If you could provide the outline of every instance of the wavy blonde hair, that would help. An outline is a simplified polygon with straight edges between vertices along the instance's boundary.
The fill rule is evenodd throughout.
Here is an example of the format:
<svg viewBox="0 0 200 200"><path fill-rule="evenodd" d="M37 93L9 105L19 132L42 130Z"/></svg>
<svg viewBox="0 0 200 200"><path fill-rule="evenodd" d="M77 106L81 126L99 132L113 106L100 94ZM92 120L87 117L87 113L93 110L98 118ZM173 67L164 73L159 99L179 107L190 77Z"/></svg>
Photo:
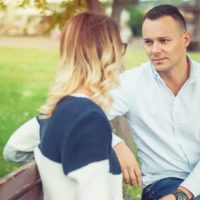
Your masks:
<svg viewBox="0 0 200 200"><path fill-rule="evenodd" d="M109 95L108 91L118 85L118 74L120 70L121 64L122 49L120 36L118 27L114 21L110 18L108 16L90 13L82 13L73 17L67 21L64 27L60 43L60 55L61 53L60 65L52 87L49 93L46 103L40 109L41 114L50 117L54 111L58 102L63 98L75 92L78 88L83 87L88 89L92 95L90 98L103 109L106 111L106 108L112 104L112 99Z"/></svg>

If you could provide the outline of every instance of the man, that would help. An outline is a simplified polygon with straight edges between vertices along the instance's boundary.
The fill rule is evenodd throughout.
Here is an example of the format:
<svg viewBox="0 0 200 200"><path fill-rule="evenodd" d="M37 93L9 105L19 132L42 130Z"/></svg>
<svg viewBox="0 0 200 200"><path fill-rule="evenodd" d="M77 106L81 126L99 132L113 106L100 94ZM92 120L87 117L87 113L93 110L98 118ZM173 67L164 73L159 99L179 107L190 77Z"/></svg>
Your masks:
<svg viewBox="0 0 200 200"><path fill-rule="evenodd" d="M141 165L143 188L142 200L155 200L159 199L166 200L185 200L195 198L195 200L199 200L200 190L200 150L199 146L200 142L200 124L198 120L200 116L200 65L188 57L186 50L190 42L190 36L186 29L185 21L180 13L174 6L168 5L161 5L150 10L145 16L142 28L142 32L146 51L150 61L137 68L132 69L125 72L121 75L121 82L119 87L112 92L114 103L110 111L109 118L114 120L115 117L125 115L134 134L134 138L137 145L138 153ZM113 141L113 145L120 162L125 182L133 184L141 182L140 170L136 160L133 155L122 140L114 136ZM13 147L17 149L17 143L14 139L16 133L8 144L4 153L5 157ZM36 125L36 120L32 119L24 128L30 131L30 126L35 127L32 132L38 132Z"/></svg>
<svg viewBox="0 0 200 200"><path fill-rule="evenodd" d="M119 88L113 91L114 104L109 114L110 120L120 115L126 117L133 132L134 138L137 145L139 158L141 165L143 188L142 200L149 200L158 199L167 200L180 199L185 200L194 198L195 200L200 199L200 126L199 120L200 116L200 65L188 57L186 50L190 42L190 36L186 28L185 20L176 7L169 5L160 5L152 9L145 15L142 27L142 33L145 49L150 61L138 68L129 70L121 75L121 84ZM125 182L133 184L135 182L140 183L140 171L136 160L125 144L115 136L113 139L113 145L120 162Z"/></svg>

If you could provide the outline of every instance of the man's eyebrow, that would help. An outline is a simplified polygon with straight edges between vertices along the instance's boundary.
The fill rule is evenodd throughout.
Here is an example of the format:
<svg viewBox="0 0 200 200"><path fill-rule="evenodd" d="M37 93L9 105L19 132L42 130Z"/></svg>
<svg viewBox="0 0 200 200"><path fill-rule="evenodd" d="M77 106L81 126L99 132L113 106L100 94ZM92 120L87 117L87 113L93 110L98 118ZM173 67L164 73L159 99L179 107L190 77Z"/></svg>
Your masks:
<svg viewBox="0 0 200 200"><path fill-rule="evenodd" d="M148 38L141 38L145 41L152 41L154 39Z"/></svg>
<svg viewBox="0 0 200 200"><path fill-rule="evenodd" d="M142 39L150 39L152 38L146 37L142 37Z"/></svg>
<svg viewBox="0 0 200 200"><path fill-rule="evenodd" d="M163 37L158 37L158 39L162 39L171 38L170 36L161 36Z"/></svg>
<svg viewBox="0 0 200 200"><path fill-rule="evenodd" d="M172 37L168 36L163 36L159 37L154 39L170 39ZM143 40L153 40L153 38L144 38L143 36Z"/></svg>

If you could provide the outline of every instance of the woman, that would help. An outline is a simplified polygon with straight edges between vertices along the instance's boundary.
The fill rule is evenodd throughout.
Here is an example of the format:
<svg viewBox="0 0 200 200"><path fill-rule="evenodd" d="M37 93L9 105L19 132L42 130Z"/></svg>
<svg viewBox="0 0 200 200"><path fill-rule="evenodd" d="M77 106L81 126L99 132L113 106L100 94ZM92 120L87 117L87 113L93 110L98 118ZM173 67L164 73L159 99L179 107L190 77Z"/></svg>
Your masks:
<svg viewBox="0 0 200 200"><path fill-rule="evenodd" d="M117 86L119 72L121 64L121 57L124 52L125 48L120 39L118 27L112 19L106 16L88 13L81 13L68 20L64 28L61 39L60 52L61 55L60 64L54 83L49 93L46 103L41 107L38 119L40 126L40 142L34 150L34 154L41 178L44 192L44 199L53 200L60 200L64 199L75 200L88 200L92 199L99 200L122 200L122 181L120 167L117 159L111 146L111 128L109 122L106 117L105 113L112 103L112 99L109 95L109 90ZM11 144L23 139L21 132L32 129L29 127L34 127L37 132L36 119L30 121L17 131L8 143L7 149L9 145L13 148ZM10 153L5 148L4 153L5 157ZM34 144L38 143L35 139ZM28 148L24 148L26 152Z"/></svg>

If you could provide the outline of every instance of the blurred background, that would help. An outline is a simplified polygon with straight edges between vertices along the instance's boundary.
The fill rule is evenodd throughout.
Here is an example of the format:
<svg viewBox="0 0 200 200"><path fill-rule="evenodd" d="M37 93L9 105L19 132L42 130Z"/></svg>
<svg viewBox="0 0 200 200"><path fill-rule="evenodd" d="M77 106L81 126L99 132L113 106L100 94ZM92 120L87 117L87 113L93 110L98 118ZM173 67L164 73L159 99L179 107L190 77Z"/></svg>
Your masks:
<svg viewBox="0 0 200 200"><path fill-rule="evenodd" d="M144 14L148 10L156 5L169 3L177 6L186 19L188 30L191 34L192 41L188 49L191 57L200 62L200 0L127 0L20 0L0 0L0 177L4 176L21 165L3 161L2 152L3 147L12 133L24 122L38 114L38 108L43 104L55 72L59 57L59 39L62 28L67 19L80 12L89 11L99 13L103 12L112 17L121 26L121 36L123 41L128 43L127 53L124 57L124 68L135 67L147 60L143 47L143 43L141 37L141 26ZM125 186L125 193L126 199L140 199L141 188L134 186L135 187Z"/></svg>
<svg viewBox="0 0 200 200"><path fill-rule="evenodd" d="M187 22L188 29L192 36L192 43L189 50L200 50L200 34L198 34L200 29L200 0L168 0L164 1L160 0L0 0L0 27L1 45L5 45L8 41L5 37L12 37L10 41L12 41L13 37L34 37L47 37L55 40L58 39L63 25L67 19L77 13L89 10L97 13L102 12L112 16L112 18L122 27L122 38L127 41L129 41L134 37L141 37L141 24L144 13L152 7L163 3L167 4L167 3L176 5L184 16Z"/></svg>

